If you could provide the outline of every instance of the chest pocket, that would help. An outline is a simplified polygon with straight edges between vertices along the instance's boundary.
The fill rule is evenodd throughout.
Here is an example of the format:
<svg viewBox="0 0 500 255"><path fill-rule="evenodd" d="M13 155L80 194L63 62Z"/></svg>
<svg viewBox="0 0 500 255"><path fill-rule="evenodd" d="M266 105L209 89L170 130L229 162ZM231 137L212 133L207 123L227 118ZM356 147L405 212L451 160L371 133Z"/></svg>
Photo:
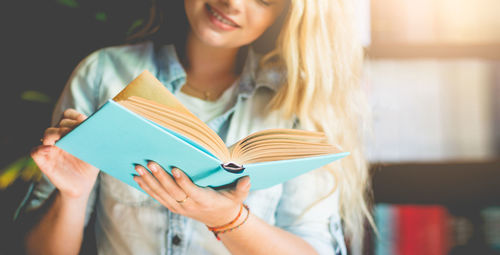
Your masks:
<svg viewBox="0 0 500 255"><path fill-rule="evenodd" d="M100 177L100 189L106 199L113 199L115 202L132 206L145 206L162 207L162 205L147 194L134 188L115 178L105 173L101 172Z"/></svg>

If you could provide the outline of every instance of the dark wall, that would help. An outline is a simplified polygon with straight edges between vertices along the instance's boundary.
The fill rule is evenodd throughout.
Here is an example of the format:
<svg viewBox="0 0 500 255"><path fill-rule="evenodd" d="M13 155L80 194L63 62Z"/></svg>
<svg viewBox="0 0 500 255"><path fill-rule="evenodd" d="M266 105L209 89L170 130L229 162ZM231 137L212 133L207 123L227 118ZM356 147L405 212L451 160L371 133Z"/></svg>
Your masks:
<svg viewBox="0 0 500 255"><path fill-rule="evenodd" d="M124 42L127 32L138 19L143 18L148 14L150 1L138 0L121 1L115 0L30 0L26 1L4 1L2 8L7 15L3 17L5 30L2 36L2 60L4 64L2 70L2 88L0 138L0 169L18 157L27 153L32 146L38 144L44 128L49 125L50 115L53 106L71 72L80 60L93 51L102 47ZM46 103L24 100L20 96L26 91L36 91L47 95L51 100Z"/></svg>

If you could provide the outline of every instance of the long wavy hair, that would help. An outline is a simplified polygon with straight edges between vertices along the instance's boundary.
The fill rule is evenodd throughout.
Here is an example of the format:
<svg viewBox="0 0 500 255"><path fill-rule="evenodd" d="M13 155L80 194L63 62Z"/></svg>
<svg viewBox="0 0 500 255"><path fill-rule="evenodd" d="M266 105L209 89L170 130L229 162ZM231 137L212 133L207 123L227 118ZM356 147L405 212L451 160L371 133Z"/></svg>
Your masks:
<svg viewBox="0 0 500 255"><path fill-rule="evenodd" d="M345 0L290 0L289 4L275 23L258 39L253 44L256 51L265 55L261 58L260 69L271 68L280 68L286 76L283 84L270 103L269 108L281 111L285 118L296 116L300 120L301 128L325 132L331 143L337 144L345 151L351 152L350 156L326 166L319 171L325 171L334 176L336 183L325 196L325 198L339 190L340 212L345 236L352 253L361 253L366 222L375 228L370 208L372 199L368 164L364 156L362 136L369 127L369 108L362 90L360 80L364 55L362 45L356 29L353 1ZM182 49L186 33L189 28L182 1L153 1L150 18L146 25L129 39L134 40L151 38L157 43L174 43ZM310 209L322 200L311 203Z"/></svg>

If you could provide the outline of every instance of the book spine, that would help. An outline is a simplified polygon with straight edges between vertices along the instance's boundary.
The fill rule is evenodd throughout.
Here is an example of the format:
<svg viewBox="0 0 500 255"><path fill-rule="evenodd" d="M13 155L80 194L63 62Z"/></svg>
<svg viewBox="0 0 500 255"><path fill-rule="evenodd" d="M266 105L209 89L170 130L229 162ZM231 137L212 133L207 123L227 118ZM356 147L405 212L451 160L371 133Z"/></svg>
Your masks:
<svg viewBox="0 0 500 255"><path fill-rule="evenodd" d="M380 204L376 206L375 213L375 219L378 230L380 235L375 241L375 255L395 255L397 254L395 249L397 241L396 238L396 219L397 215L396 206L388 204Z"/></svg>
<svg viewBox="0 0 500 255"><path fill-rule="evenodd" d="M447 254L450 248L450 234L448 221L449 217L447 210L442 206L428 206L404 205L398 207L397 212L398 216L397 223L397 235L399 239L397 243L397 254L412 255L422 254L431 255L438 255Z"/></svg>

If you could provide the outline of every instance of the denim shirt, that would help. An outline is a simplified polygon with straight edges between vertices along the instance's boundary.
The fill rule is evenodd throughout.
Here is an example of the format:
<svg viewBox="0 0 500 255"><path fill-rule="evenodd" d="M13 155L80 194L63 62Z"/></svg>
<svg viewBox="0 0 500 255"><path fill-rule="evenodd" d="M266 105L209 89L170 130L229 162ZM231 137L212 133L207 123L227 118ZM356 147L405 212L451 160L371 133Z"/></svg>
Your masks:
<svg viewBox="0 0 500 255"><path fill-rule="evenodd" d="M223 243L217 240L204 224L178 214L173 213L147 195L102 172L101 171L88 202L85 224L89 222L90 214L96 213L95 232L98 254L229 254ZM63 111L68 108L73 108L89 116L110 98L114 96L144 70L149 70L175 95L186 80L186 74L178 58L173 45L164 45L157 48L150 42L137 44L110 47L99 50L89 55L78 64L68 81L55 108L52 121L54 125L60 120ZM245 201L252 213L269 224L283 229L301 237L317 250L318 254L347 254L340 222L338 191L328 194L335 181L331 174L324 171L312 171L281 184L266 189L251 191ZM280 73L272 70L257 71L259 56L250 47L241 76L237 81L237 97L234 104L228 111L205 124L218 133L228 146L251 133L268 128L298 128L295 121L284 119L276 112L268 113L265 107L282 82ZM39 208L55 189L45 176L37 183L33 184L17 212L22 213ZM317 200L321 201L312 206Z"/></svg>

